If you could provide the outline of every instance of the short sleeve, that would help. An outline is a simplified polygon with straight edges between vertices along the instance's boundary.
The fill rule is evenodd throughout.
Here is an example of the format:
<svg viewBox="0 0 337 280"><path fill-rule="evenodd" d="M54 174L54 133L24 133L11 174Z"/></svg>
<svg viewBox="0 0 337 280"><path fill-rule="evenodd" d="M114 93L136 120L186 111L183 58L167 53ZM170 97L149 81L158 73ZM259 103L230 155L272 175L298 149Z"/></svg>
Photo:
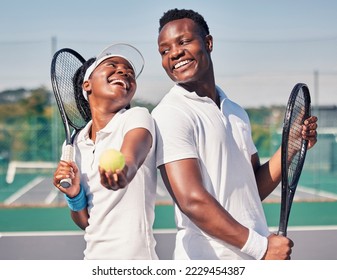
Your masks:
<svg viewBox="0 0 337 280"><path fill-rule="evenodd" d="M154 121L151 115L147 109L146 108L138 107L134 107L126 111L126 114L128 114L128 116L124 124L123 131L124 136L128 131L129 131L136 128L144 128L148 130L151 134L154 139L155 137L155 128Z"/></svg>
<svg viewBox="0 0 337 280"><path fill-rule="evenodd" d="M157 167L163 164L178 160L189 158L197 158L198 154L196 150L196 146L193 120L184 112L180 109L170 106L161 106L154 109L152 113L156 125L157 145Z"/></svg>

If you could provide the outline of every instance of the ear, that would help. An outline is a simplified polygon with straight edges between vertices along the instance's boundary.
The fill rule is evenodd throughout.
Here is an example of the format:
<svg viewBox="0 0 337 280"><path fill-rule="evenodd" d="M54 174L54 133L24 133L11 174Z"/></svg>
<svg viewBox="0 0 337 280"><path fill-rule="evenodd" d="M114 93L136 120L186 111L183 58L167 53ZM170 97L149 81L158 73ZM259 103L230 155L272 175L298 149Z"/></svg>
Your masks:
<svg viewBox="0 0 337 280"><path fill-rule="evenodd" d="M90 92L91 90L91 82L90 84L89 80L85 81L84 81L82 86L83 90L87 91L85 92Z"/></svg>
<svg viewBox="0 0 337 280"><path fill-rule="evenodd" d="M213 37L210 35L206 35L205 40L206 46L206 50L207 48L208 52L212 52L213 48Z"/></svg>

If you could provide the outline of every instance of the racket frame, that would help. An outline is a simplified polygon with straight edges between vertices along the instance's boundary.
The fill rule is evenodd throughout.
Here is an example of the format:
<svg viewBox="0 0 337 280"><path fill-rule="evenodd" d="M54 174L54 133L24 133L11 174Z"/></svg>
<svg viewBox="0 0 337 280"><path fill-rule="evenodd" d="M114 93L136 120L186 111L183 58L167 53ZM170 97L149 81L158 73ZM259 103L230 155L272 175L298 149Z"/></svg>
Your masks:
<svg viewBox="0 0 337 280"><path fill-rule="evenodd" d="M73 151L73 141L76 135L82 128L75 125L67 115L62 99L59 88L56 70L56 66L58 57L61 53L68 52L76 58L83 64L85 60L81 55L72 49L68 48L64 48L57 51L54 55L52 59L51 66L51 80L53 91L61 117L65 132L65 146L62 159L68 162L72 161L74 152ZM71 187L71 179L67 178L60 181L60 185L65 188ZM74 130L74 132L71 131L71 126Z"/></svg>
<svg viewBox="0 0 337 280"><path fill-rule="evenodd" d="M302 120L304 120L310 116L310 102L311 104L310 94L309 90L306 84L302 83L297 83L294 87L289 98L287 106L284 120L283 125L282 137L281 152L282 186L281 191L281 201L280 218L278 234L279 235L287 236L287 230L291 207L298 183L303 167L306 155L307 150L308 140L302 140L300 151L300 159L297 165L291 185L288 181L288 162L287 158L288 154L288 141L290 130L290 120L292 116L294 105L298 94L302 89L305 103L305 112Z"/></svg>

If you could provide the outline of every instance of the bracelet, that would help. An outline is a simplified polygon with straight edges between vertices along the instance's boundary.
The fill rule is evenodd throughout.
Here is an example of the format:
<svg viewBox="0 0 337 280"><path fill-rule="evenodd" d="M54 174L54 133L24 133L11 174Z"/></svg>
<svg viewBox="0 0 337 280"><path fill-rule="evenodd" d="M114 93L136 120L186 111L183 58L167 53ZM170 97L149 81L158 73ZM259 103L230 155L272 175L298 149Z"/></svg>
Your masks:
<svg viewBox="0 0 337 280"><path fill-rule="evenodd" d="M241 252L242 252L251 256L255 259L258 260L262 259L267 249L268 241L267 237L263 236L259 234L255 231L249 228L249 235L247 240L244 246L242 247Z"/></svg>
<svg viewBox="0 0 337 280"><path fill-rule="evenodd" d="M71 198L66 195L65 194L65 198L69 208L73 211L79 211L87 207L87 198L84 190L82 186L80 186L80 192L75 197Z"/></svg>

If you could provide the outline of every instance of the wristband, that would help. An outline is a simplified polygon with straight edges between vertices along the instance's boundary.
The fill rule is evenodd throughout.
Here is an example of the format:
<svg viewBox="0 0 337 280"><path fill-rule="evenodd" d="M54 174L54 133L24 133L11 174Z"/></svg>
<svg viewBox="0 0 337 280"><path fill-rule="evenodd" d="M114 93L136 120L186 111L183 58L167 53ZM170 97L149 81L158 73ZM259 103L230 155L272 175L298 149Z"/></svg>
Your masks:
<svg viewBox="0 0 337 280"><path fill-rule="evenodd" d="M255 231L249 228L249 235L247 240L244 246L242 247L241 252L242 252L251 256L255 259L259 260L263 257L266 252L268 243L268 238L259 234Z"/></svg>
<svg viewBox="0 0 337 280"><path fill-rule="evenodd" d="M65 194L65 198L69 208L73 211L79 211L87 207L87 199L86 195L82 186L81 185L79 194L72 198L71 198L66 195Z"/></svg>

